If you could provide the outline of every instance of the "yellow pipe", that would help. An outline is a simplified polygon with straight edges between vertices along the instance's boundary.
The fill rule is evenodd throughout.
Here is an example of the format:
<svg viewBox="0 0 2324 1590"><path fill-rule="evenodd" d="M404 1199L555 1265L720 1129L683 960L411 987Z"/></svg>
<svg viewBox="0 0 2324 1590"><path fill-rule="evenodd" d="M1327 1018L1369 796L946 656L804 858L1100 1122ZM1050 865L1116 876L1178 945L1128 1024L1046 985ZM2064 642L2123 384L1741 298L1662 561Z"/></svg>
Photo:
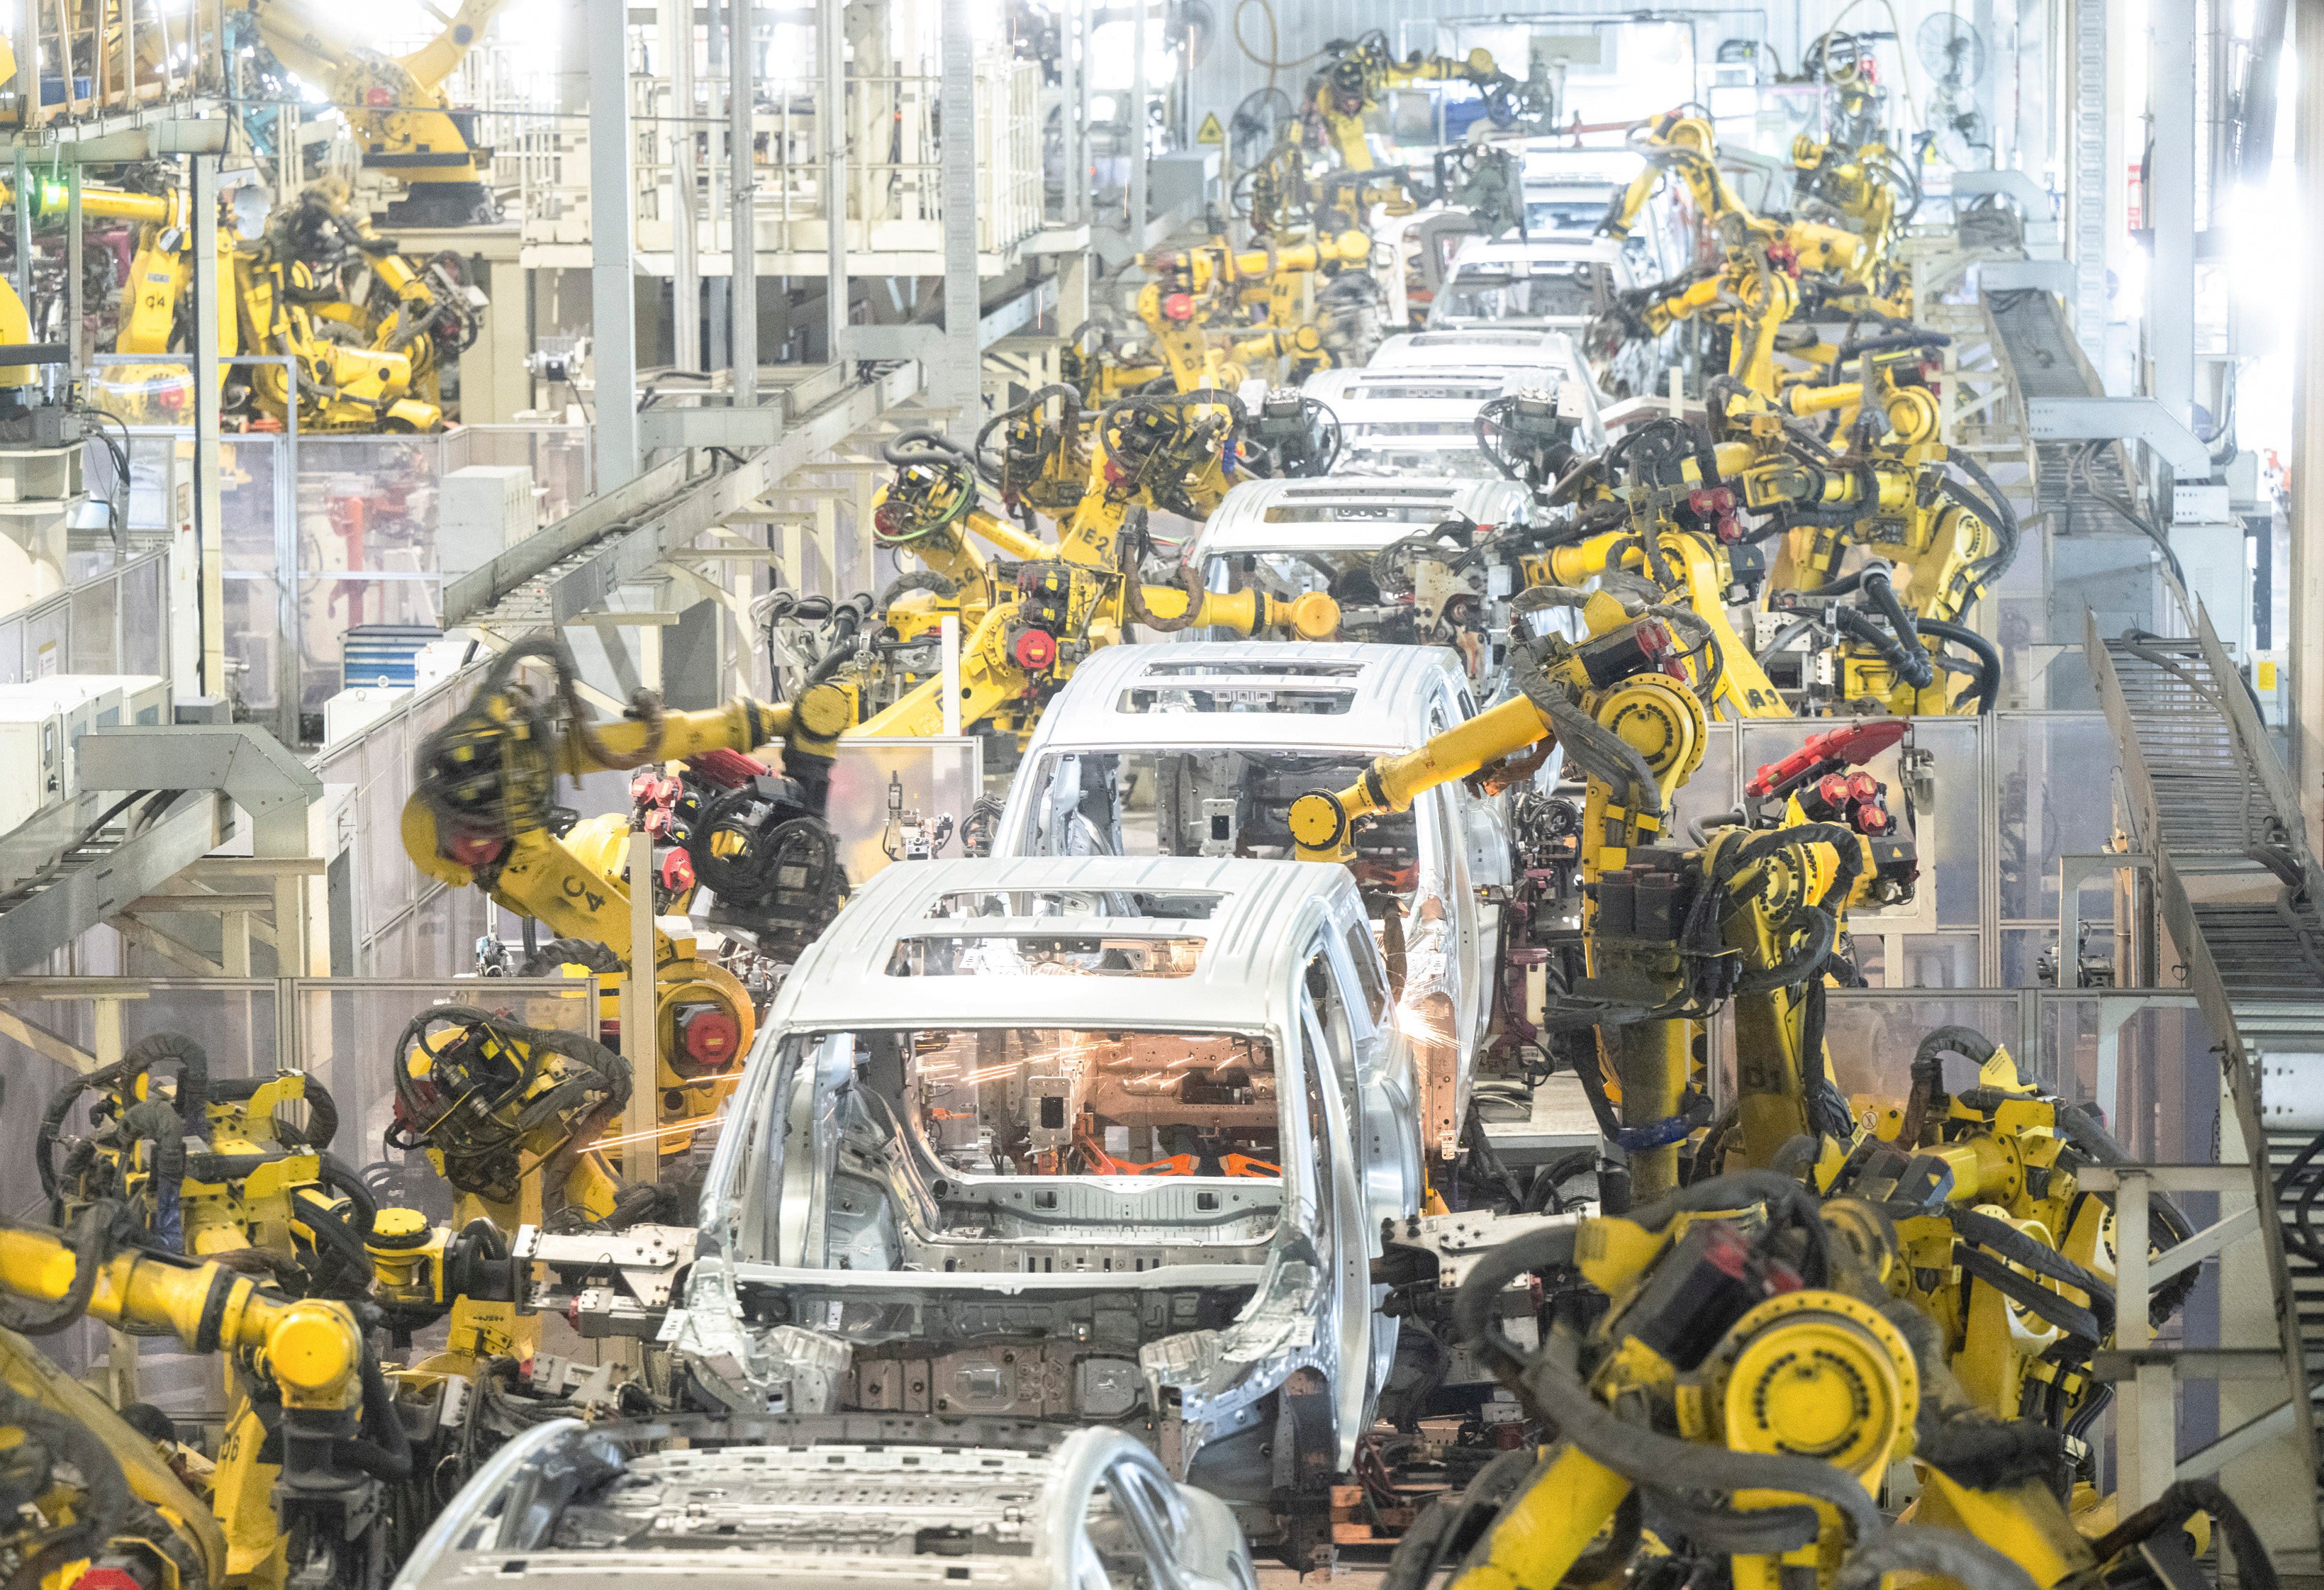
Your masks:
<svg viewBox="0 0 2324 1590"><path fill-rule="evenodd" d="M1434 736L1411 751L1376 758L1354 784L1335 794L1310 793L1294 801L1286 818L1301 859L1345 859L1352 822L1367 815L1404 810L1421 792L1471 775L1489 763L1524 750L1552 732L1549 722L1529 699L1519 695Z"/></svg>
<svg viewBox="0 0 2324 1590"><path fill-rule="evenodd" d="M1016 561L1044 561L1056 556L1056 548L1003 519L981 509L972 510L967 519L967 528L979 537L994 546L1005 556Z"/></svg>
<svg viewBox="0 0 2324 1590"><path fill-rule="evenodd" d="M1326 593L1312 592L1288 601L1249 590L1231 593L1204 593L1199 608L1186 627L1225 627L1244 638L1268 630L1285 630L1296 639L1314 641L1328 639L1338 628L1340 613L1337 602ZM1148 612L1164 620L1177 620L1186 614L1187 593L1178 587L1142 585L1141 597Z"/></svg>
<svg viewBox="0 0 2324 1590"><path fill-rule="evenodd" d="M83 185L80 206L84 219L97 217L127 219L145 224L170 224L176 216L177 205L174 196L153 195ZM69 187L65 182L43 180L32 184L32 214L39 219L64 216L69 207ZM0 181L0 204L14 200L13 188Z"/></svg>

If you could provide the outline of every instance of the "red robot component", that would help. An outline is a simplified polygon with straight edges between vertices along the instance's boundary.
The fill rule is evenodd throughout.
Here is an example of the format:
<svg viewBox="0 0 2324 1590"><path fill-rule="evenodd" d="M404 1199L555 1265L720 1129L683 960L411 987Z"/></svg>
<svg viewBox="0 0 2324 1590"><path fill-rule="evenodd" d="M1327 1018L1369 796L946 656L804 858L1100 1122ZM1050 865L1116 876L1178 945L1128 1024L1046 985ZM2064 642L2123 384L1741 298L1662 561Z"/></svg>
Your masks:
<svg viewBox="0 0 2324 1590"><path fill-rule="evenodd" d="M1756 798L1785 796L1809 781L1865 761L1900 742L1908 725L1903 719L1877 719L1815 735L1794 754L1758 768L1746 786L1747 795Z"/></svg>

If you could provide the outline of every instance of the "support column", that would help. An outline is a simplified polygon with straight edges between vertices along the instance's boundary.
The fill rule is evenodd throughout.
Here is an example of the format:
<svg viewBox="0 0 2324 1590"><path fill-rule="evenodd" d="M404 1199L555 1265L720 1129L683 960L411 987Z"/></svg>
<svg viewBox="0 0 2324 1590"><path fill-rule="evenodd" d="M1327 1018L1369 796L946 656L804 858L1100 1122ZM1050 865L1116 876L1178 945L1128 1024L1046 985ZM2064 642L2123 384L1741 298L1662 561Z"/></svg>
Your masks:
<svg viewBox="0 0 2324 1590"><path fill-rule="evenodd" d="M32 203L25 145L19 143L14 151L12 204L15 253L14 287L22 306L29 312L33 301L31 282L31 264L32 253L31 220Z"/></svg>
<svg viewBox="0 0 2324 1590"><path fill-rule="evenodd" d="M661 47L670 87L669 140L671 194L673 360L678 370L702 371L700 275L697 253L696 172L694 132L695 88L694 0L661 0Z"/></svg>
<svg viewBox="0 0 2324 1590"><path fill-rule="evenodd" d="M728 0L729 17L731 207L733 278L730 300L733 403L739 408L757 402L758 335L758 298L755 260L755 218L752 120L756 56L753 36L755 9L752 0Z"/></svg>
<svg viewBox="0 0 2324 1590"><path fill-rule="evenodd" d="M940 97L943 133L939 152L945 272L943 285L944 335L928 372L931 404L951 409L950 428L965 440L981 426L981 302L977 273L977 191L974 127L976 115L972 23L966 6L946 5L942 19Z"/></svg>
<svg viewBox="0 0 2324 1590"><path fill-rule="evenodd" d="M2153 143L2144 201L2145 219L2153 237L2144 337L2152 363L2152 395L2182 422L2192 424L2196 199L2196 87L2194 0L2153 0L2149 9L2149 97Z"/></svg>
<svg viewBox="0 0 2324 1590"><path fill-rule="evenodd" d="M190 290L195 309L191 372L193 387L195 509L198 554L201 645L200 693L219 700L228 695L224 648L222 495L220 467L220 279L217 228L219 157L211 153L189 156L193 242ZM285 636L280 644L293 645L293 638Z"/></svg>
<svg viewBox="0 0 2324 1590"><path fill-rule="evenodd" d="M39 33L38 11L31 0L26 0L17 6L14 44L16 66L14 83L19 127L31 127L40 121L38 59L37 45Z"/></svg>
<svg viewBox="0 0 2324 1590"><path fill-rule="evenodd" d="M67 171L68 191L66 219L68 346L76 370L91 370L84 326L85 307L83 288L85 253L82 220L82 169L77 161ZM128 483L123 482L123 499L125 502ZM116 533L126 527L115 526Z"/></svg>
<svg viewBox="0 0 2324 1590"><path fill-rule="evenodd" d="M586 0L589 72L593 323L597 490L602 492L635 477L640 468L636 413L637 358L632 234L634 215L626 32L626 0Z"/></svg>
<svg viewBox="0 0 2324 1590"><path fill-rule="evenodd" d="M1087 48L1090 28L1090 0L1075 0L1065 18L1065 167L1064 186L1065 222L1073 225L1090 219L1087 187L1090 179L1088 142L1089 90ZM1060 321L1065 330L1080 322Z"/></svg>
<svg viewBox="0 0 2324 1590"><path fill-rule="evenodd" d="M823 146L823 199L827 234L826 287L826 359L833 363L845 363L850 294L847 258L847 138L844 0L817 0L816 10L822 81L817 122Z"/></svg>
<svg viewBox="0 0 2324 1590"><path fill-rule="evenodd" d="M1148 68L1148 0L1137 0L1133 14L1132 83L1129 120L1130 158L1127 229L1130 236L1129 252L1133 255L1145 252L1148 216L1148 123L1149 87Z"/></svg>
<svg viewBox="0 0 2324 1590"><path fill-rule="evenodd" d="M2294 363L2295 424L2293 457L2304 462L2293 473L2293 519L2290 542L2290 655L2293 695L2293 767L2310 845L2324 844L2324 469L2315 465L2324 459L2324 272L2309 272L2303 279ZM2294 8L2299 74L2295 158L2300 192L2297 208L2301 257L2314 259L2324 247L2324 2L2308 0Z"/></svg>
<svg viewBox="0 0 2324 1590"><path fill-rule="evenodd" d="M2069 21L2066 30L2068 103L2066 160L2070 162L2069 240L2074 269L2073 322L2076 338L2093 367L2104 372L2107 302L2107 197L2110 170L2107 22L2107 0L2065 0Z"/></svg>

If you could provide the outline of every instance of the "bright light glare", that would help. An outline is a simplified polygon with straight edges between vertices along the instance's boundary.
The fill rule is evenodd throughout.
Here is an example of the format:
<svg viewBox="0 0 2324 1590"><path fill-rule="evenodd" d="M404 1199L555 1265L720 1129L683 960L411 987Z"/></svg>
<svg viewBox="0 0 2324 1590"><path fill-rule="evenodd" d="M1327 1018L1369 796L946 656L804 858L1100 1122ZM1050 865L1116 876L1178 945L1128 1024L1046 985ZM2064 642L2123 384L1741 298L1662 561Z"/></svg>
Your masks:
<svg viewBox="0 0 2324 1590"><path fill-rule="evenodd" d="M1089 51L1090 84L1096 90L1127 90L1133 86L1135 75L1135 23L1124 21L1102 23L1091 31ZM1148 22L1146 75L1148 87L1158 90L1175 77L1176 57L1171 47L1173 36L1159 18Z"/></svg>

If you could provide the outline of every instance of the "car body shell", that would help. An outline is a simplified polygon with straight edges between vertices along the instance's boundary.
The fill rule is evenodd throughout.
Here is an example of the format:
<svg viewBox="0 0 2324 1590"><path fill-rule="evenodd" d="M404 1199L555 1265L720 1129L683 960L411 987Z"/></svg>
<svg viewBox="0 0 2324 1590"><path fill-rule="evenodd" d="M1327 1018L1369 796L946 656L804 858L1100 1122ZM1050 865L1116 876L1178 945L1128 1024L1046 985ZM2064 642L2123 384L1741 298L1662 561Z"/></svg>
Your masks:
<svg viewBox="0 0 2324 1590"><path fill-rule="evenodd" d="M1302 391L1324 402L1340 425L1341 445L1332 474L1485 482L1498 477L1491 463L1477 446L1474 428L1477 413L1488 401L1525 390L1528 382L1517 373L1495 370L1443 369L1389 370L1370 367L1322 371L1307 378Z"/></svg>
<svg viewBox="0 0 2324 1590"><path fill-rule="evenodd" d="M1567 234L1471 239L1459 248L1431 307L1426 328L1438 331L1500 326L1561 331L1580 343L1586 341L1592 324L1613 307L1618 295L1654 282L1625 245L1609 238ZM1591 372L1600 387L1619 398L1650 391L1673 345L1668 334L1658 339L1629 339ZM1563 308L1538 313L1528 308L1528 293L1554 294Z"/></svg>
<svg viewBox="0 0 2324 1590"><path fill-rule="evenodd" d="M1070 1434L898 1418L838 1417L595 1424L564 1418L531 1427L495 1453L440 1512L393 1581L393 1590L549 1582L565 1590L696 1590L780 1584L804 1590L933 1590L963 1578L1000 1590L1085 1590L1093 1567L1168 1590L1255 1590L1250 1549L1230 1511L1214 1497L1173 1481L1146 1446L1115 1430L1096 1427Z"/></svg>
<svg viewBox="0 0 2324 1590"><path fill-rule="evenodd" d="M1381 550L1455 519L1489 528L1529 522L1533 503L1524 486L1511 481L1336 473L1314 479L1244 482L1233 488L1188 545L1184 557L1210 590L1225 593L1255 584L1284 598L1333 587L1334 581L1368 568ZM1431 591L1414 590L1415 604L1404 616L1410 632L1428 637L1447 598L1472 595L1482 602L1484 632L1465 640L1471 684L1480 700L1498 695L1506 675L1508 621L1506 602L1515 577L1487 567L1449 576ZM1370 635L1359 625L1349 639L1388 639L1376 622ZM1208 639L1228 639L1224 631L1209 631Z"/></svg>
<svg viewBox="0 0 2324 1590"><path fill-rule="evenodd" d="M949 859L891 867L867 882L785 980L753 1047L705 1185L698 1250L669 1338L697 1387L741 1413L882 1411L1108 1423L1150 1438L1172 1473L1228 1497L1249 1521L1273 1520L1268 1444L1291 1439L1322 1470L1345 1470L1394 1357L1395 1322L1376 1319L1370 1267L1383 1221L1410 1215L1420 1198L1410 1054L1387 1005L1385 975L1353 879L1339 866L1246 859ZM853 1031L982 1028L1243 1034L1272 1044L1286 1136L1280 1178L966 1175L933 1159L842 1050ZM1200 939L1202 950L1185 976L888 976L898 945L935 935L969 936L945 905L966 896L1034 912L1029 919L977 916L973 935L1073 930ZM1200 907L1203 920L1160 919Z"/></svg>
<svg viewBox="0 0 2324 1590"><path fill-rule="evenodd" d="M1374 375L1422 371L1482 375L1489 372L1517 377L1517 390L1532 390L1558 394L1562 402L1579 409L1579 441L1583 453L1601 450L1607 440L1601 411L1606 400L1572 337L1561 330L1527 326L1481 326L1408 332L1384 339L1366 370Z"/></svg>
<svg viewBox="0 0 2324 1590"><path fill-rule="evenodd" d="M1048 706L1030 742L996 832L996 855L1089 855L1082 841L1096 824L1081 799L1065 810L1065 790L1078 796L1084 786L1079 767L1071 785L1053 774L1052 758L1102 758L1131 752L1335 755L1354 760L1402 752L1476 713L1475 699L1457 654L1443 647L1241 641L1194 646L1150 645L1110 648L1093 657ZM1501 929L1499 904L1511 882L1511 847L1503 803L1456 780L1423 793L1414 803L1416 863L1412 888L1399 891L1405 971L1397 1003L1413 1045L1423 1152L1441 1160L1454 1157L1493 1007ZM1192 685L1236 702L1232 711L1144 710L1148 699ZM1120 845L1118 804L1100 844ZM1311 710L1327 691L1345 695L1338 711Z"/></svg>

